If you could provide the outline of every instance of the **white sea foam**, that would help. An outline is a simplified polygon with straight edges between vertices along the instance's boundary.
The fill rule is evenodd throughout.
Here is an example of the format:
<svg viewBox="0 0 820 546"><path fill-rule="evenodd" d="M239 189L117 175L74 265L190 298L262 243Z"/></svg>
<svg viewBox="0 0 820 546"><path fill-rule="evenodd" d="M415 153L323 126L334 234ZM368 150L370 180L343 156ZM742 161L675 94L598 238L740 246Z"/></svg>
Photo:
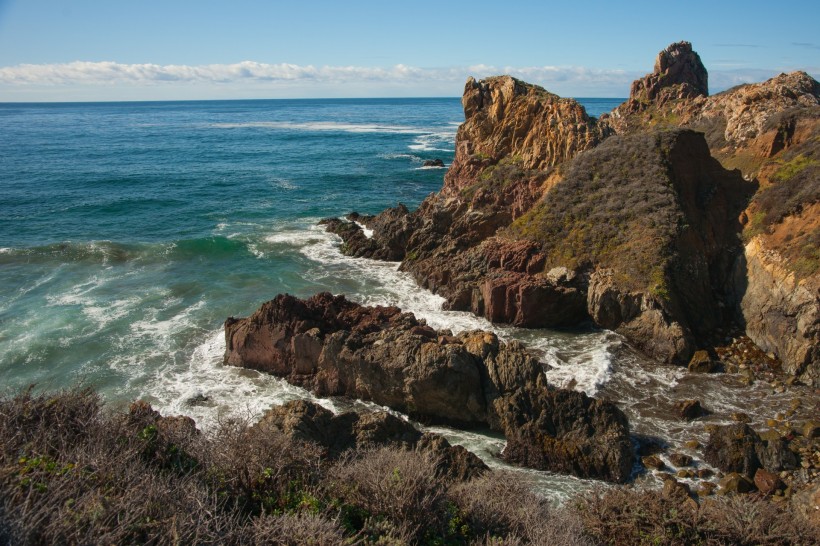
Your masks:
<svg viewBox="0 0 820 546"><path fill-rule="evenodd" d="M571 337L557 334L540 336L528 341L529 346L543 354L542 360L552 368L545 373L549 382L559 387L570 388L593 395L611 379L614 352L621 343L619 336L607 331L597 331L584 334L578 333Z"/></svg>
<svg viewBox="0 0 820 546"><path fill-rule="evenodd" d="M282 178L274 178L271 182L272 186L278 189L289 191L297 189L300 187L291 180Z"/></svg>
<svg viewBox="0 0 820 546"><path fill-rule="evenodd" d="M390 153L386 154L381 154L377 157L388 160L403 159L409 159L410 161L420 163L424 161L423 158L413 154L401 153Z"/></svg>
<svg viewBox="0 0 820 546"><path fill-rule="evenodd" d="M246 369L224 366L222 362L225 348L223 331L220 329L207 334L194 349L189 357L179 364L170 364L159 369L146 387L143 396L151 400L162 413L170 415L185 414L195 419L199 427L207 430L226 417L237 417L258 420L269 407L297 399L312 400L330 409L335 410L332 400L318 399L307 391L270 375Z"/></svg>
<svg viewBox="0 0 820 546"><path fill-rule="evenodd" d="M429 132L422 128L409 126L373 124L364 123L360 124L323 121L298 123L296 122L264 121L256 122L230 123L215 123L211 127L223 129L250 128L282 129L299 131L328 132L371 133L414 134Z"/></svg>
<svg viewBox="0 0 820 546"><path fill-rule="evenodd" d="M353 222L361 228L364 235L368 238L372 238L373 236L373 230L369 229L364 225L358 222Z"/></svg>
<svg viewBox="0 0 820 546"><path fill-rule="evenodd" d="M413 144L408 145L408 148L415 151L422 151L427 152L431 151L454 152L455 131L436 131L434 132L427 132L419 135L413 139Z"/></svg>

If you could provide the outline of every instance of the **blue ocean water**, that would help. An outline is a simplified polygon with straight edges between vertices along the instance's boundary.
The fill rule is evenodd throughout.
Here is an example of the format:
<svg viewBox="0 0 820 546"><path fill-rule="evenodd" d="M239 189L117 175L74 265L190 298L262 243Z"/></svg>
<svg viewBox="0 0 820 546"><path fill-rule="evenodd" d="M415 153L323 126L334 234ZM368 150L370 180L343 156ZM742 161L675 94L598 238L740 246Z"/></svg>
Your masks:
<svg viewBox="0 0 820 546"><path fill-rule="evenodd" d="M221 366L224 347L222 324L228 316L245 316L280 292L306 297L324 289L364 303L398 305L428 320L432 325L457 330L494 326L468 314L441 311L442 299L419 288L393 264L347 258L339 252L339 240L315 226L319 218L352 212L375 213L400 201L412 208L442 185L444 169L421 167L426 158L452 162L456 129L464 118L459 99L299 100L64 104L0 104L0 384L13 390L35 383L42 388L57 388L83 381L94 386L114 403L145 397L164 412L189 414L205 427L222 415L245 411L255 416L272 404L308 394L281 381L254 372ZM608 332L579 333L523 332L494 328L502 334L526 339L550 360L555 382L577 380L590 392L607 380L611 364L609 348L618 343ZM501 448L498 441L451 430L458 440L488 454ZM582 99L593 116L619 105L621 99ZM197 394L206 402L189 404Z"/></svg>

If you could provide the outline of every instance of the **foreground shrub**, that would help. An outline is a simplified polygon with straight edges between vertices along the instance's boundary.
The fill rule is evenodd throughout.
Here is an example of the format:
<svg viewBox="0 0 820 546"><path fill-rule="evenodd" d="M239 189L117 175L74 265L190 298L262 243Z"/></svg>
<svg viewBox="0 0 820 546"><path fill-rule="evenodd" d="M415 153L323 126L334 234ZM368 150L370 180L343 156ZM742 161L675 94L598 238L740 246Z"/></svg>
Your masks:
<svg viewBox="0 0 820 546"><path fill-rule="evenodd" d="M374 521L386 520L391 524L390 533L419 539L425 536L446 534L445 522L441 516L446 511L443 506L447 484L442 478L437 477L438 460L427 453L395 448L386 447L359 452L350 452L337 463L328 474L328 491L338 500L345 523L352 530L359 530L372 525Z"/></svg>
<svg viewBox="0 0 820 546"><path fill-rule="evenodd" d="M455 485L449 494L466 523L470 535L487 544L496 544L502 539L504 544L542 544L583 545L591 543L585 539L579 520L563 509L553 509L547 500L535 494L529 486L516 475L508 472L494 471L473 480Z"/></svg>
<svg viewBox="0 0 820 546"><path fill-rule="evenodd" d="M468 482L454 480L437 471L440 461L429 453L394 447L353 451L334 461L314 445L295 441L281 433L235 420L226 422L210 435L199 434L187 418L162 417L145 403L135 403L126 416L103 413L99 398L91 390L75 389L60 393L35 395L31 391L0 399L0 544L263 544L286 545L309 544L455 545L718 544L816 544L818 532L777 504L745 497L709 499L698 505L665 499L658 493L613 488L570 499L564 508L552 507L515 474L494 471Z"/></svg>
<svg viewBox="0 0 820 546"><path fill-rule="evenodd" d="M687 545L692 544L715 545L763 545L768 544L817 545L820 531L791 512L787 507L745 495L704 499L699 506L695 503L666 497L659 491L639 491L628 489L612 489L605 492L599 491L574 499L570 507L581 520L585 532L598 543L617 545Z"/></svg>

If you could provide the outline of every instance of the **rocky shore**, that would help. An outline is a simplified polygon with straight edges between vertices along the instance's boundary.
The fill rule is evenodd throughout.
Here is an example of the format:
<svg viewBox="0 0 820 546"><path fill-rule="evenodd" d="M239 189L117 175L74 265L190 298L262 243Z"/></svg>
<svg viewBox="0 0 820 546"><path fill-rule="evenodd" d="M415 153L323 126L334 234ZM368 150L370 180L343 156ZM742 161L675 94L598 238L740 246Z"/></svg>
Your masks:
<svg viewBox="0 0 820 546"><path fill-rule="evenodd" d="M322 294L303 300L282 294L245 319L227 319L225 364L268 372L322 396L341 396L375 402L423 422L500 431L508 441L501 457L513 464L623 483L648 468L664 482L663 496L685 505L713 494L753 493L811 515L820 503L820 442L814 417L820 413L820 184L820 84L800 71L708 96L708 73L690 43L678 42L659 53L653 72L633 83L628 101L598 119L588 116L580 104L509 76L467 81L462 102L466 119L457 132L455 157L444 177L444 186L413 211L401 204L375 215L350 214L321 221L327 230L342 238L341 251L350 256L397 262L424 287L444 297L448 309L469 311L495 322L530 328L593 326L616 331L634 348L658 362L686 367L689 373L737 373L742 383L770 382L774 393L796 388L798 399L762 427L751 427L741 411L725 416L736 424L708 424L708 441L689 441L689 455L633 435L615 394L609 402L547 384L544 367L519 342L503 343L493 333L438 331L397 308L362 307L339 296ZM680 420L694 422L713 411L694 399L676 402Z"/></svg>

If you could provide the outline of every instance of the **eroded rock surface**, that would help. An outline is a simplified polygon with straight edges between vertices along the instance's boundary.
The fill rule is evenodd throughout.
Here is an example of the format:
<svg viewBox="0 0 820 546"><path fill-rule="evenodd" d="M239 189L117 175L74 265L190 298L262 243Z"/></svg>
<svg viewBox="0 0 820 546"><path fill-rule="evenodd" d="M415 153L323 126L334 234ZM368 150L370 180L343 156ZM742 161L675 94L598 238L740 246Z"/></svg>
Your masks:
<svg viewBox="0 0 820 546"><path fill-rule="evenodd" d="M503 456L510 462L619 482L628 480L633 460L628 424L622 412L610 403L592 399L581 393L551 388L546 383L542 365L515 342L504 344L493 334L479 331L453 336L449 331L437 331L396 308L359 306L342 297L323 293L306 300L281 295L264 305L250 317L225 321L226 345L225 363L272 373L323 396L340 395L372 401L406 413L423 421L489 428L503 432L510 442Z"/></svg>

